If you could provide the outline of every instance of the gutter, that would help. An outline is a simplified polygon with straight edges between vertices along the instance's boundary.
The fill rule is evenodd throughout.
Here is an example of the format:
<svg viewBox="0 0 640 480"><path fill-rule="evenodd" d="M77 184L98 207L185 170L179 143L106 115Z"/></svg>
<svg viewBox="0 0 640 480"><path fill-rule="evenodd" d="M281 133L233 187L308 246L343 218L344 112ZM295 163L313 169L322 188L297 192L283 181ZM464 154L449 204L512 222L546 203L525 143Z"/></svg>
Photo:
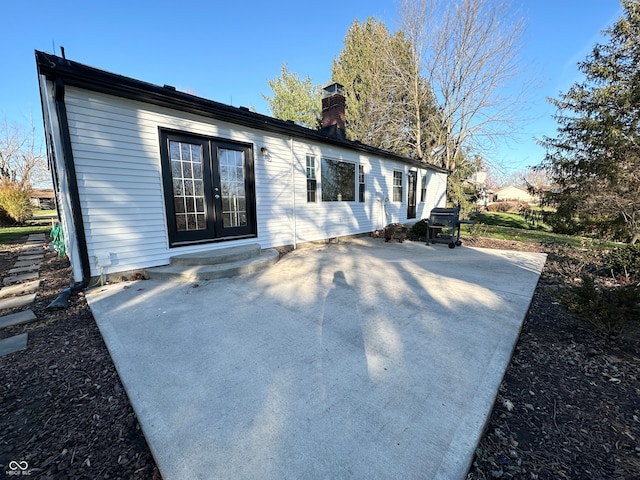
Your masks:
<svg viewBox="0 0 640 480"><path fill-rule="evenodd" d="M78 249L80 258L82 274L82 280L79 285L72 287L72 291L78 291L84 288L89 284L90 276L90 265L84 223L82 216L81 206L70 136L66 107L64 100L65 92L65 87L62 79L58 78L55 81L55 106L60 126L60 131L62 143L64 168L67 176L72 218L78 243Z"/></svg>
<svg viewBox="0 0 640 480"><path fill-rule="evenodd" d="M289 138L290 149L291 169L291 194L293 225L293 246L294 250L297 249L297 225L296 206L295 183L295 158L293 150L293 138L291 135Z"/></svg>

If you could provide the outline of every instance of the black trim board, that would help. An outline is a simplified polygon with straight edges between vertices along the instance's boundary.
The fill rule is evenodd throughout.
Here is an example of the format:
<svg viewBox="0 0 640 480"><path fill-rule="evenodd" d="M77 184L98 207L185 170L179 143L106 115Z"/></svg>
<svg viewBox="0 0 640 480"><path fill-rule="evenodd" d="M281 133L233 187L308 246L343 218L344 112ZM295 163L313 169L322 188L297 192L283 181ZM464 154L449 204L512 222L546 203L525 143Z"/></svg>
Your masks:
<svg viewBox="0 0 640 480"><path fill-rule="evenodd" d="M289 122L252 112L242 107L238 108L178 91L169 87L164 87L108 72L36 50L35 55L38 72L51 81L62 79L66 85L139 101L253 128L267 132L281 134L337 146L365 153L442 173L449 173L446 169L427 163L405 157L357 142L325 135L321 131L309 129Z"/></svg>
<svg viewBox="0 0 640 480"><path fill-rule="evenodd" d="M90 265L84 223L82 216L80 197L70 136L66 107L64 99L64 92L65 86L63 80L58 77L55 84L55 97L56 111L60 125L63 154L63 159L69 190L71 214L78 239L78 244L82 273L82 284L87 285L90 278Z"/></svg>

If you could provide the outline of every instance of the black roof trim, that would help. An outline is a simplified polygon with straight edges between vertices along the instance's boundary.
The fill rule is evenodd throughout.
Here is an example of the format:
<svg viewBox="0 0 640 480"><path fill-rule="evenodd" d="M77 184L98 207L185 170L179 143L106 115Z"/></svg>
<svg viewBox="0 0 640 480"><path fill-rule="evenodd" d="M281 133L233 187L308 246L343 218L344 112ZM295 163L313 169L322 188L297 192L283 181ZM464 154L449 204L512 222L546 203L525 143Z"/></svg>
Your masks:
<svg viewBox="0 0 640 480"><path fill-rule="evenodd" d="M261 130L324 143L403 162L414 166L431 169L440 172L447 173L446 169L353 141L327 136L319 131L300 126L292 122L285 121L250 111L242 107L238 108L179 91L168 85L160 86L105 71L63 58L36 50L35 54L38 73L53 81L60 79L67 85L174 109Z"/></svg>

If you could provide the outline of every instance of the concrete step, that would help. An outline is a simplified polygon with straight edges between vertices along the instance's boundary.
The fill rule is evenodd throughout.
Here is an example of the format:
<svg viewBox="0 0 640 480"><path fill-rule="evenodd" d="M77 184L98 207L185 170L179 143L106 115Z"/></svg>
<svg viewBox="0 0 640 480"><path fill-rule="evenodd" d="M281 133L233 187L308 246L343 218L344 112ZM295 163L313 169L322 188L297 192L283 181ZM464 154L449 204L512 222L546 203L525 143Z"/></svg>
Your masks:
<svg viewBox="0 0 640 480"><path fill-rule="evenodd" d="M228 263L241 260L245 260L259 256L261 252L261 248L259 244L250 244L246 245L228 247L210 251L179 255L171 257L171 266L190 266L213 265Z"/></svg>
<svg viewBox="0 0 640 480"><path fill-rule="evenodd" d="M37 318L32 310L25 310L23 311L19 311L11 314L5 315L0 317L0 328L17 325L30 322L37 320Z"/></svg>
<svg viewBox="0 0 640 480"><path fill-rule="evenodd" d="M31 294L9 297L0 299L0 310L3 310L13 308L19 308L33 303L36 297L36 293L29 293Z"/></svg>
<svg viewBox="0 0 640 480"><path fill-rule="evenodd" d="M173 261L171 265L151 268L146 270L146 274L147 278L160 280L183 281L200 281L211 280L221 278L227 278L244 274L253 273L267 268L277 262L279 258L279 252L274 249L260 250L258 255L251 256L250 258L243 258L222 263L205 264L195 265L176 265Z"/></svg>
<svg viewBox="0 0 640 480"><path fill-rule="evenodd" d="M31 293L36 292L40 284L40 280L35 280L33 281L4 287L0 289L0 299L12 296L20 295L26 293Z"/></svg>
<svg viewBox="0 0 640 480"><path fill-rule="evenodd" d="M19 274L6 277L2 281L3 285L9 285L14 283L25 282L31 280L35 280L39 278L39 272L28 272L30 273Z"/></svg>
<svg viewBox="0 0 640 480"><path fill-rule="evenodd" d="M6 338L0 340L0 357L26 349L27 347L28 333L24 333L18 335Z"/></svg>

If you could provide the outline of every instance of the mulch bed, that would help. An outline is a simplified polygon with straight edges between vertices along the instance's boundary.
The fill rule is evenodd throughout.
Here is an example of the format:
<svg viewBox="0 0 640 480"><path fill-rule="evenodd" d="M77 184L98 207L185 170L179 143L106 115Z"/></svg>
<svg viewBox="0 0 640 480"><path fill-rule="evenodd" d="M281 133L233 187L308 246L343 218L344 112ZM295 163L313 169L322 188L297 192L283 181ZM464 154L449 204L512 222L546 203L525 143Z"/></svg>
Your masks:
<svg viewBox="0 0 640 480"><path fill-rule="evenodd" d="M468 475L468 480L499 478L538 479L640 479L640 350L637 336L631 335L624 341L606 342L588 326L562 308L551 291L573 274L571 263L580 265L590 258L575 259L550 247L512 242L478 240L464 243L485 247L547 252L549 256L534 296L510 365L501 386L494 409ZM56 479L160 479L159 473L107 350L83 295L72 295L68 309L54 312L45 309L69 283L70 268L67 261L49 252L40 270L42 281L33 309L39 320L30 324L0 330L0 339L28 331L28 350L0 358L0 474L9 473L9 462L27 462L31 476ZM17 246L0 251L0 268L3 273L10 269L18 255Z"/></svg>
<svg viewBox="0 0 640 480"><path fill-rule="evenodd" d="M49 311L45 309L69 283L70 271L68 260L58 259L55 253L48 252L40 269L41 284L34 304L29 306L39 319L31 324L0 329L0 339L26 332L28 336L27 350L0 358L0 433L0 476L23 472L9 469L9 462L27 462L28 468L25 472L42 479L161 479L158 471L108 352L84 297L80 295L71 296L67 310ZM13 266L19 251L14 247L0 251L0 271L6 272Z"/></svg>

